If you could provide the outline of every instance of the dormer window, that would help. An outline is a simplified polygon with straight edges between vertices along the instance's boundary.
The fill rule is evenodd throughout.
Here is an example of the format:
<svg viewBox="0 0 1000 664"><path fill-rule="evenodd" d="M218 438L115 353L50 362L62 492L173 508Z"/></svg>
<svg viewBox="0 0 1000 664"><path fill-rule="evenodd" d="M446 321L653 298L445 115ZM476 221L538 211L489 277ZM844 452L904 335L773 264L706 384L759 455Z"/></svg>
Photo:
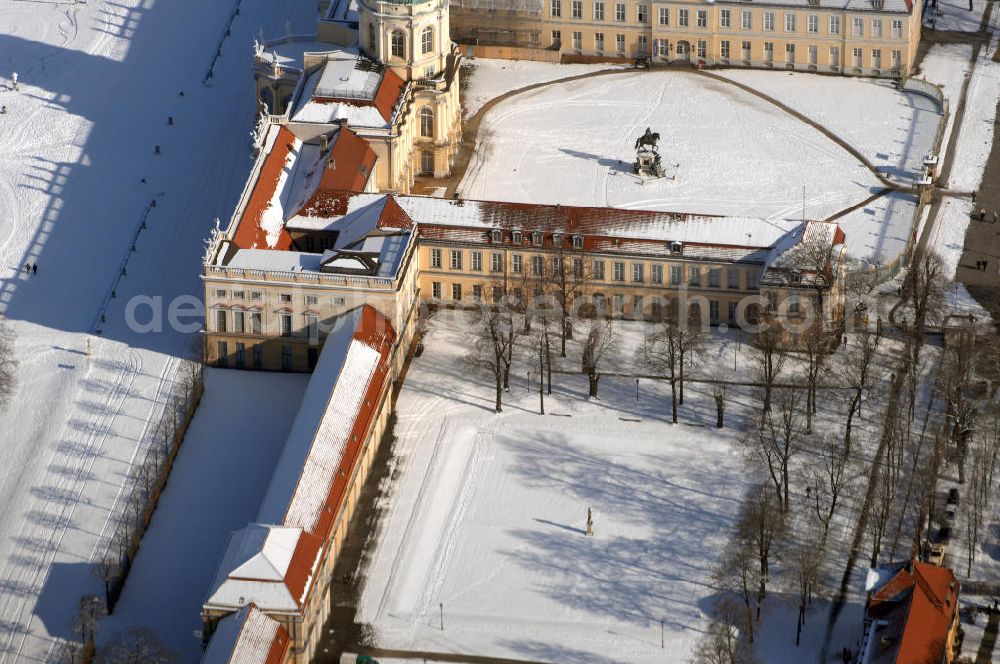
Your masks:
<svg viewBox="0 0 1000 664"><path fill-rule="evenodd" d="M543 235L541 231L536 231L532 233L532 241L533 245L537 246L541 246L543 242Z"/></svg>
<svg viewBox="0 0 1000 664"><path fill-rule="evenodd" d="M790 284L801 284L801 274L796 271L791 273L790 274Z"/></svg>
<svg viewBox="0 0 1000 664"><path fill-rule="evenodd" d="M580 235L572 235L572 242L573 248L578 249L583 249L583 237Z"/></svg>
<svg viewBox="0 0 1000 664"><path fill-rule="evenodd" d="M683 247L682 243L678 242L671 242L669 246L671 254L678 254L678 255L683 253Z"/></svg>
<svg viewBox="0 0 1000 664"><path fill-rule="evenodd" d="M553 234L553 245L557 247L561 247L563 243L563 234L558 232Z"/></svg>
<svg viewBox="0 0 1000 664"><path fill-rule="evenodd" d="M512 231L512 242L515 244L522 244L522 233L520 229L516 229Z"/></svg>
<svg viewBox="0 0 1000 664"><path fill-rule="evenodd" d="M501 243L501 229L491 229L491 241L494 243Z"/></svg>

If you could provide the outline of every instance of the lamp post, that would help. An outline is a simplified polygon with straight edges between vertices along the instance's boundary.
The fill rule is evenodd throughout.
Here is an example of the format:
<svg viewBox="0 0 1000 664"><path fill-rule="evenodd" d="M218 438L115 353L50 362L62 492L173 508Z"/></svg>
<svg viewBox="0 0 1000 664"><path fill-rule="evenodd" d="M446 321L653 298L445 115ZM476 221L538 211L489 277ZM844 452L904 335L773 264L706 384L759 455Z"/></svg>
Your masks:
<svg viewBox="0 0 1000 664"><path fill-rule="evenodd" d="M441 602L440 604L439 602L440 618L440 628L442 632L444 630L443 619L443 602Z"/></svg>
<svg viewBox="0 0 1000 664"><path fill-rule="evenodd" d="M639 401L639 378L635 378L636 394L636 403L640 402Z"/></svg>

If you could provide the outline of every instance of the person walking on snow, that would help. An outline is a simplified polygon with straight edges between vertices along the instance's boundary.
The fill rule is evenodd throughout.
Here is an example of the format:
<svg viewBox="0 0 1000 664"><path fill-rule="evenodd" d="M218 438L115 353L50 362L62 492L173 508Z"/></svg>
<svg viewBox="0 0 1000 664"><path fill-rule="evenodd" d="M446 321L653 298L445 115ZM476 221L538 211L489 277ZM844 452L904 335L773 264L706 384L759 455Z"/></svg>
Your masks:
<svg viewBox="0 0 1000 664"><path fill-rule="evenodd" d="M37 274L37 263L32 265L32 272L33 274Z"/></svg>
<svg viewBox="0 0 1000 664"><path fill-rule="evenodd" d="M28 263L26 263L24 267L25 274L26 273L30 273L30 264Z"/></svg>

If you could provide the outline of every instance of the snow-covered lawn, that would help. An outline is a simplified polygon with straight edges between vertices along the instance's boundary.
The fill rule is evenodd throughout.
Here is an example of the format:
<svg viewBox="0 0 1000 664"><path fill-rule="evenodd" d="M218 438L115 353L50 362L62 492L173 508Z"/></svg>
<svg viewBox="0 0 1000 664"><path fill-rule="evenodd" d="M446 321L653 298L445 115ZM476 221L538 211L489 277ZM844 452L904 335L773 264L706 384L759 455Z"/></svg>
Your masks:
<svg viewBox="0 0 1000 664"><path fill-rule="evenodd" d="M815 120L847 142L864 155L881 171L907 183L921 173L923 157L931 151L942 114L933 100L921 95L897 91L891 81L851 77L821 76L813 74L754 70L731 69L720 71L721 75L749 86L764 93Z"/></svg>
<svg viewBox="0 0 1000 664"><path fill-rule="evenodd" d="M959 191L970 191L978 189L993 145L997 105L1000 98L1000 62L993 61L992 56L999 46L998 39L994 37L988 48L984 47L974 65L968 90L964 117L956 148L955 158L948 184L949 188Z"/></svg>
<svg viewBox="0 0 1000 664"><path fill-rule="evenodd" d="M141 546L114 614L102 622L101 639L112 638L116 632L135 626L153 630L178 656L180 662L197 662L201 655L201 639L194 633L201 629L200 610L232 531L253 520L301 400L309 375L206 370L206 391L178 455L169 480Z"/></svg>
<svg viewBox="0 0 1000 664"><path fill-rule="evenodd" d="M314 12L306 2L294 7L258 0L244 0L209 88L200 84L234 3L160 0L47 4L0 0L0 104L7 107L0 121L0 313L9 318L17 338L18 386L11 406L0 413L0 506L0 662L50 660L60 637L71 637L70 620L83 593L99 591L88 564L101 554L102 536L113 529L109 519L133 459L139 458L149 419L158 416L174 379L178 356L190 355L193 336L170 328L166 308L180 294L200 298L198 274L203 241L215 218L229 215L249 167L248 135L256 111L248 48L259 29L278 30L289 17L296 29L313 28ZM125 303L136 294L161 298L163 332L139 334L125 324ZM93 357L87 358L87 336L126 256L129 264L108 313L103 336L92 339ZM132 254L129 245L145 208L155 196L157 205ZM38 264L38 274L29 277L21 269L25 263ZM10 73L19 73L19 91L12 88ZM145 307L139 318L148 322L151 313Z"/></svg>
<svg viewBox="0 0 1000 664"><path fill-rule="evenodd" d="M716 594L709 581L713 565L730 532L744 488L741 458L731 445L748 396L737 391L730 400L730 427L714 429L714 408L704 386L687 386L684 424L668 424L669 397L662 384L641 380L638 399L633 379L602 378L600 401L587 401L584 378L558 374L544 415L538 415L537 372L528 386L528 358L519 361L502 415L492 413L492 389L485 376L465 369L460 359L469 337L438 321L425 341L426 351L411 367L397 406L396 451L401 471L387 499L389 507L369 569L358 620L373 623L381 647L484 654L537 660L603 663L683 661L690 652ZM585 535L587 508L593 509L595 535ZM661 620L667 651L660 647Z"/></svg>
<svg viewBox="0 0 1000 664"><path fill-rule="evenodd" d="M556 64L532 61L476 58L465 60L461 75L467 78L462 100L464 114L467 118L473 116L488 101L511 91L532 85L585 74L612 69L618 69L622 66L604 63L596 64Z"/></svg>
<svg viewBox="0 0 1000 664"><path fill-rule="evenodd" d="M618 74L565 83L522 94L497 105L482 121L476 154L459 189L464 198L523 201L797 218L804 210L807 218L822 218L860 201L882 186L876 178L844 150L817 131L770 104L733 86L681 71ZM673 177L641 183L630 174L634 139L648 127L661 134L661 150ZM899 146L902 114L914 114L913 108L898 108L885 138L887 153L896 150L905 164L909 150ZM883 87L859 82L857 88L898 105L907 97L889 96ZM937 116L926 112L928 122Z"/></svg>

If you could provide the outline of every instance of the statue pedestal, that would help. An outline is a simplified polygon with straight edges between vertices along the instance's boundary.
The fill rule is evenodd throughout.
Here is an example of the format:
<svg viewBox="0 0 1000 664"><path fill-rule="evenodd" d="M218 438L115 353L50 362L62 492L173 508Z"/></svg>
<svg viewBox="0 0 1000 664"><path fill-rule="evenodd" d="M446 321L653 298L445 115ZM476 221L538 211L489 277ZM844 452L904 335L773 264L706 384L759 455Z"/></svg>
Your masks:
<svg viewBox="0 0 1000 664"><path fill-rule="evenodd" d="M661 178L665 176L665 170L662 164L660 155L656 152L647 148L640 148L636 154L636 160L633 165L633 173L642 177Z"/></svg>

